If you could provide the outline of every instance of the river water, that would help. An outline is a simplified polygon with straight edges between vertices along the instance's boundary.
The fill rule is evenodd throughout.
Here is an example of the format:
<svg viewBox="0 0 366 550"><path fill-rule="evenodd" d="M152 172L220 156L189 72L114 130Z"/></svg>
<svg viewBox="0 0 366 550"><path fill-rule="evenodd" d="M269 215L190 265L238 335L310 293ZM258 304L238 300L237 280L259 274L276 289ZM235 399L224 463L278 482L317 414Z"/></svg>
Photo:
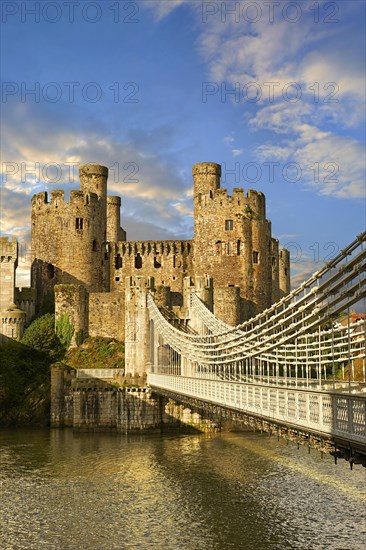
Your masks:
<svg viewBox="0 0 366 550"><path fill-rule="evenodd" d="M240 549L251 550L282 549L366 549L366 543L366 470L358 465L351 472L348 463L340 460L336 466L328 455L322 460L319 453L294 446L276 438L254 433L226 433L210 437L202 435L160 435L126 436L102 433L77 435L70 430L0 430L0 534L0 547L6 549L123 549L128 548L209 550Z"/></svg>

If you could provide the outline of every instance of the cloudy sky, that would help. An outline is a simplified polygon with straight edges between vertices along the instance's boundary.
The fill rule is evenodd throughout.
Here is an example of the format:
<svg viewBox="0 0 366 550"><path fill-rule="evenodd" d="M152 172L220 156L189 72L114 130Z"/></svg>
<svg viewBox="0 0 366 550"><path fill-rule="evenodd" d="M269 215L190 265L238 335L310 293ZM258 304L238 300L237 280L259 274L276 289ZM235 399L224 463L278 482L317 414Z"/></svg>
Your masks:
<svg viewBox="0 0 366 550"><path fill-rule="evenodd" d="M1 233L18 235L22 256L18 270L18 284L29 284L26 248L29 244L30 210L31 195L42 190L78 188L77 165L91 161L110 167L109 193L122 195L122 220L128 239L191 238L193 230L191 165L208 160L222 164L222 187L263 190L267 199L267 215L272 221L273 234L291 250L293 282L298 283L365 229L365 73L365 2L359 0L327 2L281 1L206 2L181 0L28 2L3 1L1 51L2 94L1 139L2 172Z"/></svg>

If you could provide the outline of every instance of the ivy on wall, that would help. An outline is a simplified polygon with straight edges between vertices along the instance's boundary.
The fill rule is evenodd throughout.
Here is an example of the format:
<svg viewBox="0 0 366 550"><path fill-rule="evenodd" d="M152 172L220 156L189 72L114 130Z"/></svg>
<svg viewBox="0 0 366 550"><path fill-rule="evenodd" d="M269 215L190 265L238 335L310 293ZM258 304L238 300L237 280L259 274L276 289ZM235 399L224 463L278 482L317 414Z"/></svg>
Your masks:
<svg viewBox="0 0 366 550"><path fill-rule="evenodd" d="M69 348L74 332L74 328L70 321L69 315L64 313L60 314L56 320L56 334L64 348L67 349Z"/></svg>

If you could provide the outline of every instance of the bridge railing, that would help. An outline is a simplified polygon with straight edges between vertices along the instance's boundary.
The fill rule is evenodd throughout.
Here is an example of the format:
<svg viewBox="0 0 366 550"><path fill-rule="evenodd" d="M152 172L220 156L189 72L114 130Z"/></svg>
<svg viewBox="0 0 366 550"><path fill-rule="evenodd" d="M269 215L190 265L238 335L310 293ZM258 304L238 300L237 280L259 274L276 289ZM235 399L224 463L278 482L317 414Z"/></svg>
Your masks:
<svg viewBox="0 0 366 550"><path fill-rule="evenodd" d="M175 394L179 394L228 408L234 411L243 412L281 424L287 425L326 436L338 437L366 447L366 396L338 394L331 392L321 392L299 389L281 388L273 386L260 386L256 384L208 380L183 376L151 373L148 377L148 382L152 388L162 389Z"/></svg>

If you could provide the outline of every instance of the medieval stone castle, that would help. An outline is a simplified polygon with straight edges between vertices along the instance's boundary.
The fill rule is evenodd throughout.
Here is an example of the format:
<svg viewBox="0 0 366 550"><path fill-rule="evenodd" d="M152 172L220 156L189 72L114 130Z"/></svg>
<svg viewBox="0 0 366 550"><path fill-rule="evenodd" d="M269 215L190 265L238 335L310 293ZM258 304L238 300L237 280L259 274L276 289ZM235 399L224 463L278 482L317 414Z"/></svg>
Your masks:
<svg viewBox="0 0 366 550"><path fill-rule="evenodd" d="M194 290L217 317L231 325L236 325L268 307L290 291L289 253L271 235L271 222L266 219L265 197L262 193L250 190L245 194L243 188L234 188L232 197L220 186L221 166L214 163L201 163L193 166L194 193L194 240L126 241L126 233L120 226L121 197L107 195L108 168L90 163L80 167L80 190L71 191L69 203L64 200L64 190L52 190L49 200L46 191L32 197L31 289L15 289L15 271L17 264L17 240L1 237L1 281L0 306L2 321L2 333L9 337L20 338L25 321L41 311L44 303L55 292L55 317L67 315L74 329L73 346L88 336L108 336L126 342L126 370L143 370L148 360L148 314L146 306L146 292L151 291L159 307L177 324L189 322L189 293Z"/></svg>

